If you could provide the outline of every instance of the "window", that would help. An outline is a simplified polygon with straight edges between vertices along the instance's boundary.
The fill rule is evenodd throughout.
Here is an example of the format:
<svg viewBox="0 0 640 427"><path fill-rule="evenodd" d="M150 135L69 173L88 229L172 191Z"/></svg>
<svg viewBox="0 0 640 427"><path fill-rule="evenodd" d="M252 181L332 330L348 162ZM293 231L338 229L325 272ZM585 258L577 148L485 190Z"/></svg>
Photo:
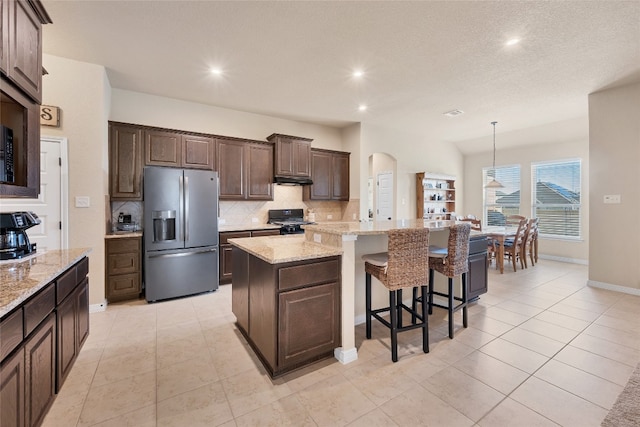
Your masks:
<svg viewBox="0 0 640 427"><path fill-rule="evenodd" d="M581 159L572 159L561 161L532 163L532 216L539 218L539 233L546 236L564 238L580 238L581 234Z"/></svg>
<svg viewBox="0 0 640 427"><path fill-rule="evenodd" d="M503 166L492 168L483 168L484 207L483 208L483 223L489 226L496 225L504 225L506 216L520 213L520 165L513 165L511 166ZM486 184L495 178L504 188L487 188Z"/></svg>

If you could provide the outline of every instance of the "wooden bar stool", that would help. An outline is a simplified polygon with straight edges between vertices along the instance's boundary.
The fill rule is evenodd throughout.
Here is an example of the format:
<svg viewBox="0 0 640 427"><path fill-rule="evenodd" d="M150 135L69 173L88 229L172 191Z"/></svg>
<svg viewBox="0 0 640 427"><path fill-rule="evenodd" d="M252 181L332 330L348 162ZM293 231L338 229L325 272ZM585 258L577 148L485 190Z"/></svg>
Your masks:
<svg viewBox="0 0 640 427"><path fill-rule="evenodd" d="M467 304L468 284L466 278L468 267L470 224L466 223L462 223L452 226L449 230L449 235L447 248L439 248L429 252L429 314L432 314L433 306L448 309L449 334L449 338L454 338L454 313L462 308L463 314L463 325L466 329L468 325L467 316ZM447 293L434 291L434 270L448 277L448 289ZM455 296L453 286L453 280L457 275L461 275L461 297ZM447 305L438 304L433 302L433 295L435 295L447 298Z"/></svg>
<svg viewBox="0 0 640 427"><path fill-rule="evenodd" d="M361 256L365 262L366 282L366 338L371 339L371 319L374 318L390 329L391 341L392 361L396 363L398 359L397 338L398 333L422 327L424 353L429 353L428 319L427 310L428 255L429 229L398 229L390 230L388 236L388 252ZM371 276L378 279L389 291L389 306L372 310L371 293ZM409 307L402 302L402 288L416 288L413 294L417 294L417 287L421 288L419 299L422 303L421 313L417 313L414 307ZM412 320L410 324L403 326L402 317L404 311L411 313ZM390 322L380 315L389 311Z"/></svg>

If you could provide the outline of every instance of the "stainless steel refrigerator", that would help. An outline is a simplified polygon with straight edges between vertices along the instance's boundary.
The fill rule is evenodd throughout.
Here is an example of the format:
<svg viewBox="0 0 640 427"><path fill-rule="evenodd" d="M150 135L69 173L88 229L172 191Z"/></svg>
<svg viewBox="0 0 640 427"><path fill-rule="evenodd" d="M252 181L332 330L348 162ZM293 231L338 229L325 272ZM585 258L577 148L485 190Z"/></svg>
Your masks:
<svg viewBox="0 0 640 427"><path fill-rule="evenodd" d="M218 172L198 170L188 170L154 167L145 167L144 172L144 271L145 299L150 302L216 290L219 284L218 261Z"/></svg>

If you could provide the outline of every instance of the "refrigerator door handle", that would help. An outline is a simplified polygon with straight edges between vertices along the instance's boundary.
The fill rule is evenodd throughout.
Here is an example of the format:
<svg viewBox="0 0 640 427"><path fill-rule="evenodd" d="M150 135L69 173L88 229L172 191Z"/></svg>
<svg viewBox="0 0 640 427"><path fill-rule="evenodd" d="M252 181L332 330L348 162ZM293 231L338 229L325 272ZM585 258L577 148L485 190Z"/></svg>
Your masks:
<svg viewBox="0 0 640 427"><path fill-rule="evenodd" d="M184 233L184 229L183 224L185 216L184 213L184 203L182 202L184 199L184 180L183 175L179 175L179 198L180 202L179 204L180 224L179 229L178 227L179 232ZM182 240L182 237L179 237L178 240Z"/></svg>
<svg viewBox="0 0 640 427"><path fill-rule="evenodd" d="M201 250L197 251L183 252L168 254L149 254L148 258L161 258L180 257L200 254L212 252L216 252L215 248L211 249L209 249Z"/></svg>
<svg viewBox="0 0 640 427"><path fill-rule="evenodd" d="M185 243L189 241L189 217L190 215L189 210L190 202L189 181L189 177L185 175L184 180L184 203L185 209L184 207L185 212L184 221L184 232L185 240L184 238Z"/></svg>

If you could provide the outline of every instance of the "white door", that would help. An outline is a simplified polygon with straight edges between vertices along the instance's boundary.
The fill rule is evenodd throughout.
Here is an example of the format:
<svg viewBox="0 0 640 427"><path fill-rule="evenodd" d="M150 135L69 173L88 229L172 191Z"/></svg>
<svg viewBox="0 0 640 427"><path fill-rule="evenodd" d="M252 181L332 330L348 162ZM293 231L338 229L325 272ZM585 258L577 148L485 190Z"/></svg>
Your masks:
<svg viewBox="0 0 640 427"><path fill-rule="evenodd" d="M62 229L62 204L61 200L62 190L62 170L61 166L62 152L62 144L60 139L42 138L41 143L41 181L40 194L37 199L22 198L18 199L1 199L0 204L0 211L4 212L23 211L34 211L41 220L41 224L26 231L31 243L37 243L37 252L63 248Z"/></svg>
<svg viewBox="0 0 640 427"><path fill-rule="evenodd" d="M377 195L376 199L377 205L376 214L377 212L377 220L391 220L393 217L393 173L384 171L377 174Z"/></svg>

